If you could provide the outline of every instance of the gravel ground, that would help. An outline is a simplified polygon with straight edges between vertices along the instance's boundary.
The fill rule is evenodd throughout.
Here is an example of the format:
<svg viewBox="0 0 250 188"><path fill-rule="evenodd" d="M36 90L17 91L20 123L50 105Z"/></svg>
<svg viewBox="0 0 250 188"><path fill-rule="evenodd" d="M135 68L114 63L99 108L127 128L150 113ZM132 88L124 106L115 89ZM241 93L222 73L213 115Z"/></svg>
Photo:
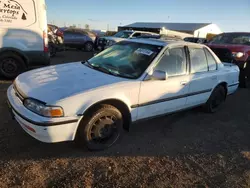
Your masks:
<svg viewBox="0 0 250 188"><path fill-rule="evenodd" d="M102 187L106 188L113 187L129 187L133 188L140 187L223 187L250 187L250 99L250 89L241 89L235 94L230 96L220 111L215 114L206 114L199 108L152 120L138 124L134 124L130 132L125 134L120 143L105 151L99 152L90 152L84 149L79 149L72 143L44 144L27 135L16 122L11 119L8 113L6 102L6 89L12 81L0 80L0 188L15 187L60 187ZM92 55L81 52L68 52L60 54L53 60L53 64L87 59Z"/></svg>

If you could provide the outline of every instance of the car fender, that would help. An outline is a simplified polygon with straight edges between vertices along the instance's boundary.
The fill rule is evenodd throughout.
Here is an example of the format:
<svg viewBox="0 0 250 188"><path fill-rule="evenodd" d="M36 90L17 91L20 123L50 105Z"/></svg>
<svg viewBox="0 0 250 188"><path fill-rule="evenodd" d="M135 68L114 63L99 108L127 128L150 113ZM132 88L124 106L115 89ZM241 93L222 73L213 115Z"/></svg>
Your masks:
<svg viewBox="0 0 250 188"><path fill-rule="evenodd" d="M124 103L126 105L130 112L131 112L131 107L132 105L128 97L123 94L116 94L112 95L106 94L107 95L102 95L94 96L92 95L88 100L84 101L84 103L81 107L77 112L78 115L82 115L90 108L96 105L96 104L105 103L105 101L112 100L117 100Z"/></svg>
<svg viewBox="0 0 250 188"><path fill-rule="evenodd" d="M85 112L92 107L99 104L108 104L104 102L110 100L117 100L124 103L127 107L129 110L131 115L131 105L128 98L124 95L118 95L108 96L110 95L94 96L93 95L86 97L81 97L82 101L84 101L79 107L76 113L78 114L76 115L81 117L80 118L78 122L78 124L75 128L73 138L75 138L78 128L81 122L84 117Z"/></svg>
<svg viewBox="0 0 250 188"><path fill-rule="evenodd" d="M0 51L0 55L5 53L8 52L13 52L18 55L23 59L27 66L29 63L29 58L24 54L26 53L21 50L17 48L9 47L3 47L5 48L1 48Z"/></svg>
<svg viewBox="0 0 250 188"><path fill-rule="evenodd" d="M227 93L228 87L227 89L228 85L227 81L220 79L222 80L218 80L217 84L215 84L211 92L211 95L213 93L214 89L220 85L225 86L226 91Z"/></svg>
<svg viewBox="0 0 250 188"><path fill-rule="evenodd" d="M70 97L68 97L59 101L52 105L58 105L63 107L66 116L79 116L83 115L86 111L88 109L95 104L102 102L106 100L118 100L122 102L126 105L130 112L135 112L133 108L131 111L131 106L138 103L138 99L140 86L140 82L132 82L134 83L129 83L113 85L108 87L104 87L87 91L88 92L79 93ZM134 113L135 117L136 113Z"/></svg>

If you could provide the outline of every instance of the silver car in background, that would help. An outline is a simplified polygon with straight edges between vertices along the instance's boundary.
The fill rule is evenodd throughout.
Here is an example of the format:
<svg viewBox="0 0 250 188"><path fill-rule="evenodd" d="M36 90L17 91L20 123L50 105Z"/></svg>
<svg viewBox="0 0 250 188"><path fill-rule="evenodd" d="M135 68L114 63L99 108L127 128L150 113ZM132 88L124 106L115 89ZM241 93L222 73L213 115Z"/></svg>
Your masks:
<svg viewBox="0 0 250 188"><path fill-rule="evenodd" d="M112 36L110 36L100 37L97 42L97 46L99 50L102 50L107 48L113 45L118 42L122 41L126 39L137 38L148 38L156 36L160 36L158 34L151 32L142 31L124 30L125 31L121 31Z"/></svg>

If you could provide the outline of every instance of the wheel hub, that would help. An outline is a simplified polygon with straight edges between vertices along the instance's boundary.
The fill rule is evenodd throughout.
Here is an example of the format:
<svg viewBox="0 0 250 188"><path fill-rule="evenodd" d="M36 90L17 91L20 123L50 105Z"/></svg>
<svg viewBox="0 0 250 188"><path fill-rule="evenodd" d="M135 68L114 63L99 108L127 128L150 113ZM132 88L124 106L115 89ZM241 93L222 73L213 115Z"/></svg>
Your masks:
<svg viewBox="0 0 250 188"><path fill-rule="evenodd" d="M111 117L104 117L100 119L99 119L93 127L91 133L92 133L91 135L94 141L95 140L102 140L107 139L113 135L115 127L115 124L114 119L113 121Z"/></svg>
<svg viewBox="0 0 250 188"><path fill-rule="evenodd" d="M100 129L99 133L101 137L101 138L105 138L111 136L112 133L112 129L110 125L103 125L105 126L101 129Z"/></svg>
<svg viewBox="0 0 250 188"><path fill-rule="evenodd" d="M5 59L3 62L2 67L3 71L5 71L7 73L11 73L16 72L18 68L16 64L14 59L8 58L9 59Z"/></svg>
<svg viewBox="0 0 250 188"><path fill-rule="evenodd" d="M92 49L92 45L91 44L87 44L86 46L87 50L91 50Z"/></svg>

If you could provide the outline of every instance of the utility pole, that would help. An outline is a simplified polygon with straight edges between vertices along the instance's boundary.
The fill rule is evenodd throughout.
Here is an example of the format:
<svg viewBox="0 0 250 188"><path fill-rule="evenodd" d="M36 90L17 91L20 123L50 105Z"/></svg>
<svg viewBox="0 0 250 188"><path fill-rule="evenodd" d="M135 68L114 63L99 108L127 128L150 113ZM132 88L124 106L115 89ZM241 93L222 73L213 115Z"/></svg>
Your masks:
<svg viewBox="0 0 250 188"><path fill-rule="evenodd" d="M107 24L107 31L109 31L109 24Z"/></svg>

